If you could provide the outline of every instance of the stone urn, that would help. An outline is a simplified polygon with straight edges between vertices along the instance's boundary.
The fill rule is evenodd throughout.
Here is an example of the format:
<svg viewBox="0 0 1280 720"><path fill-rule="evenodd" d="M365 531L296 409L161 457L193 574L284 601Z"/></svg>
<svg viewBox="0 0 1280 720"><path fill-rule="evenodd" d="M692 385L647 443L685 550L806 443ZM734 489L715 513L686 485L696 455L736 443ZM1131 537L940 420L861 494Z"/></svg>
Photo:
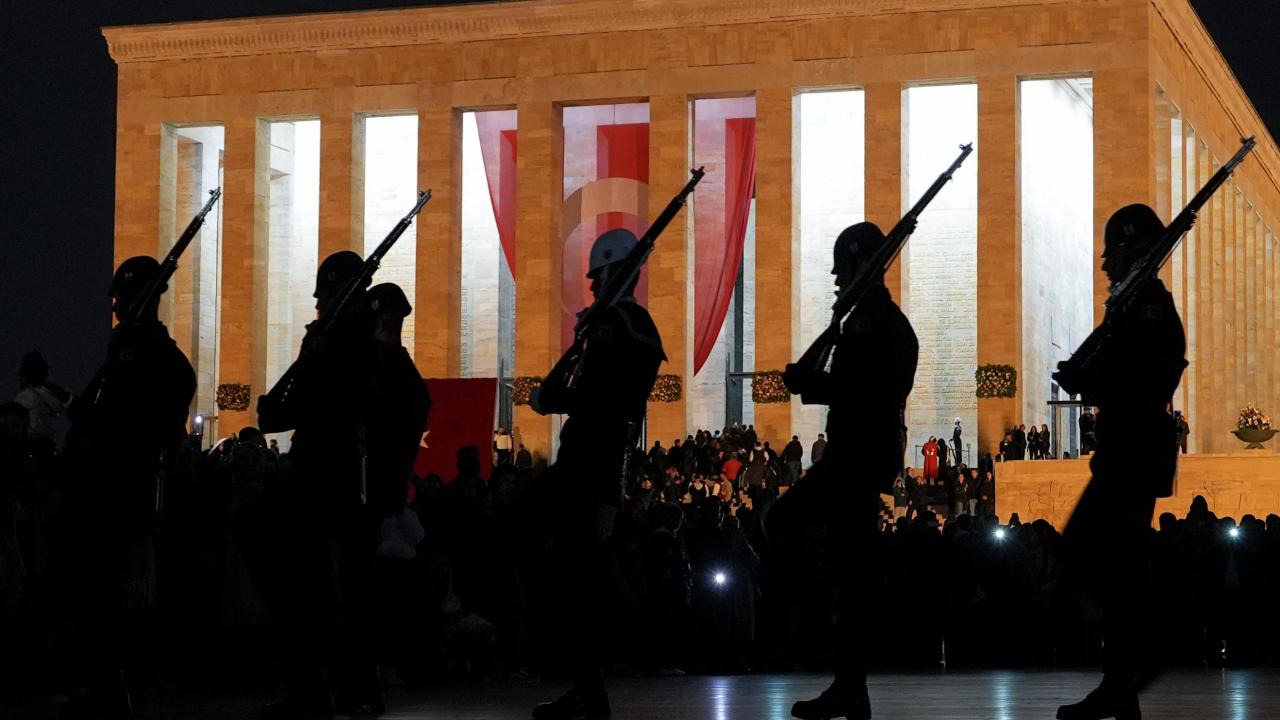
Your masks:
<svg viewBox="0 0 1280 720"><path fill-rule="evenodd" d="M1262 443L1266 442L1272 438L1278 431L1273 428L1266 428L1264 429L1255 428L1251 429L1238 429L1232 432L1237 438L1246 443L1246 449L1264 449Z"/></svg>

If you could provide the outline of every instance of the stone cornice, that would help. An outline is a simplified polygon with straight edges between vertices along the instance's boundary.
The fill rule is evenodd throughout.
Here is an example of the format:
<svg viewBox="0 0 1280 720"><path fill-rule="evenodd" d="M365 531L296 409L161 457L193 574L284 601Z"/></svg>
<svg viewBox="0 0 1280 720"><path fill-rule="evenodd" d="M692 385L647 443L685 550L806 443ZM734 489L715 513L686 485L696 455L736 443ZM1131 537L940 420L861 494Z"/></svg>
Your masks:
<svg viewBox="0 0 1280 720"><path fill-rule="evenodd" d="M1165 24L1218 103L1240 135L1256 135L1259 142L1252 154L1274 190L1280 191L1280 152L1266 125L1214 41L1187 0L1150 0L1153 10ZM1220 150L1230 155L1238 148L1235 137L1220 138L1226 145Z"/></svg>
<svg viewBox="0 0 1280 720"><path fill-rule="evenodd" d="M495 2L433 7L103 28L111 56L119 64L203 58L468 42L484 40L580 34L586 32L625 32L683 27L795 21L839 17L1011 7L1094 1L1098 0L848 0L506 0Z"/></svg>

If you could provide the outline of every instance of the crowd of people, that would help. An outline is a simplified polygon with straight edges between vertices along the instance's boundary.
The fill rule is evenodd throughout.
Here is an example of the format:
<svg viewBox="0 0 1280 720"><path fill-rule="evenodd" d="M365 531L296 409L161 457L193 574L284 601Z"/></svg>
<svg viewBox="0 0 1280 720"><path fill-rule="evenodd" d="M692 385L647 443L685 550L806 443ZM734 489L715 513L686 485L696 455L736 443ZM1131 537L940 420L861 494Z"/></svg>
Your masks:
<svg viewBox="0 0 1280 720"><path fill-rule="evenodd" d="M823 538L815 533L810 565L782 573L762 520L789 486L799 437L777 452L749 426L693 435L637 453L611 551L622 620L608 643L615 672L733 672L823 667L830 659L831 596L823 588ZM480 477L479 448L460 451L456 476L415 479L402 502L383 521L375 575L380 665L390 682L466 682L561 673L546 609L558 596L545 554L548 489L540 467L517 468L507 455L489 477ZM953 483L955 499L904 472L899 488L915 487L908 511L882 520L875 577L866 578L885 614L873 645L879 666L1078 665L1098 660L1098 637L1087 629L1087 612L1065 574L1059 533L1045 521L996 520L989 495L970 505L964 480ZM262 599L260 553L275 541L297 490L283 483L290 457L272 450L260 432L250 428L204 452L193 437L166 486L166 508L157 549L159 591L156 604L132 631L131 682L142 684L274 684L280 671L272 643L277 624ZM1155 583L1165 601L1152 610L1159 616L1164 657L1183 664L1271 665L1280 662L1280 620L1266 610L1280 600L1280 517L1219 519L1199 497L1182 520L1165 514L1149 542ZM4 681L12 686L54 693L67 678L67 615L74 607L61 573L78 549L67 545L55 440L32 426L30 412L17 402L0 405L0 587ZM967 469L951 466L958 481Z"/></svg>
<svg viewBox="0 0 1280 720"><path fill-rule="evenodd" d="M527 398L534 413L566 416L554 465L532 468L524 447L498 427L491 444L498 466L485 478L478 446L461 447L452 479L411 471L431 406L428 390L400 338L411 305L398 285L369 286L376 262L342 250L319 263L315 293L317 314L296 360L257 403L258 423L207 451L183 429L196 386L195 372L157 317L171 262L138 255L119 265L110 292L118 321L103 368L71 406L64 454L36 411L55 413L66 396L36 363L23 363L23 401L0 405L0 586L10 679L62 659L72 682L86 688L62 706L63 717L128 716L133 690L146 681L224 677L285 685L284 697L261 708L264 719L384 713L387 683L542 674L569 680L569 691L532 709L533 720L604 720L611 715L604 675L609 667L668 674L796 667L831 668L834 680L822 694L791 706L800 720L871 717L866 671L875 665L1068 664L1101 659L1104 680L1083 701L1058 708L1062 720L1133 717L1156 660L1269 662L1277 620L1261 610L1278 597L1280 517L1218 521L1199 497L1182 523L1167 515L1153 538L1150 525L1155 498L1171 496L1176 457L1167 407L1184 365L1185 342L1171 297L1156 281L1143 287L1143 313L1108 313L1115 340L1060 364L1055 377L1066 391L1098 398L1097 462L1062 538L1047 522L994 517L996 461L1052 455L1048 428L1011 431L998 452L967 468L958 418L951 441L928 440L922 482L902 468L907 439L905 412L919 356L918 338L878 275L880 254L897 249L873 223L842 230L833 250L835 284L842 300L860 288L845 320L785 367L781 380L803 404L827 405L831 447L819 436L807 472L798 435L777 451L750 426L698 433L645 451L640 441L648 400L666 356L656 324L633 294L645 248L626 230L608 230L593 243L587 276L596 303L583 311L572 344ZM1108 221L1103 269L1115 283L1164 228L1149 206L1124 207ZM1155 466L1120 439L1144 446L1168 446ZM668 223L701 175L698 171L661 216ZM291 431L290 451L282 456L265 437ZM1136 367L1130 360L1150 347L1152 361Z"/></svg>
<svg viewBox="0 0 1280 720"><path fill-rule="evenodd" d="M1051 432L1047 424L1043 424L1037 429L1033 422L1029 430L1025 424L1020 424L1007 430L1004 437L999 446L998 459L1002 461L1053 459L1057 457L1053 450Z"/></svg>

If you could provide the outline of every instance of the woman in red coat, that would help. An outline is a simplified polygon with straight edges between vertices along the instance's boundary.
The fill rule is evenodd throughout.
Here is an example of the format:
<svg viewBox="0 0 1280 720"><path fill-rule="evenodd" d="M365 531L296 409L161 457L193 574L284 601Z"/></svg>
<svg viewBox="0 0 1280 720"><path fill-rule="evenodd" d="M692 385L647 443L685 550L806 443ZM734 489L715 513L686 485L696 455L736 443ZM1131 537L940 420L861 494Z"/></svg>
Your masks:
<svg viewBox="0 0 1280 720"><path fill-rule="evenodd" d="M924 457L923 478L927 481L931 481L937 478L938 472L938 457L939 449L935 438L931 436L928 442L923 446L922 450Z"/></svg>

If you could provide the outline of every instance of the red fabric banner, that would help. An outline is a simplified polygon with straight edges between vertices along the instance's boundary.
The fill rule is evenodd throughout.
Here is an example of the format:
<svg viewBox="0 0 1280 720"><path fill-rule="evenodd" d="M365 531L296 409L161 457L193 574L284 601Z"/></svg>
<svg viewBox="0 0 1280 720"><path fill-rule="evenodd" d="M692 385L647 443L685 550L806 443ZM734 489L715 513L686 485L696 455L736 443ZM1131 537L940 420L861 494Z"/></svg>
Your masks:
<svg viewBox="0 0 1280 720"><path fill-rule="evenodd" d="M496 422L496 405L498 382L497 378L432 378L425 381L432 400L432 407L414 465L414 474L423 478L435 472L448 484L456 477L456 457L458 450L468 445L475 445L480 452L481 472L487 479L492 469L492 440Z"/></svg>
<svg viewBox="0 0 1280 720"><path fill-rule="evenodd" d="M625 228L639 236L647 227L649 139L648 105L643 103L613 105L565 107L563 111L564 137L564 203L562 208L564 239L562 279L561 335L563 348L571 343L577 313L592 301L587 273L591 246L597 236L610 229ZM643 303L647 295L647 273L642 272L636 291L637 300Z"/></svg>
<svg viewBox="0 0 1280 720"><path fill-rule="evenodd" d="M514 275L515 271L517 199L516 188L517 166L517 115L515 110L475 112L475 116L490 198L501 243L509 267Z"/></svg>
<svg viewBox="0 0 1280 720"><path fill-rule="evenodd" d="M707 174L698 187L693 204L695 248L694 293L694 373L699 372L709 356L719 336L730 303L741 264L755 181L755 98L698 99L694 105L694 166L705 166Z"/></svg>

